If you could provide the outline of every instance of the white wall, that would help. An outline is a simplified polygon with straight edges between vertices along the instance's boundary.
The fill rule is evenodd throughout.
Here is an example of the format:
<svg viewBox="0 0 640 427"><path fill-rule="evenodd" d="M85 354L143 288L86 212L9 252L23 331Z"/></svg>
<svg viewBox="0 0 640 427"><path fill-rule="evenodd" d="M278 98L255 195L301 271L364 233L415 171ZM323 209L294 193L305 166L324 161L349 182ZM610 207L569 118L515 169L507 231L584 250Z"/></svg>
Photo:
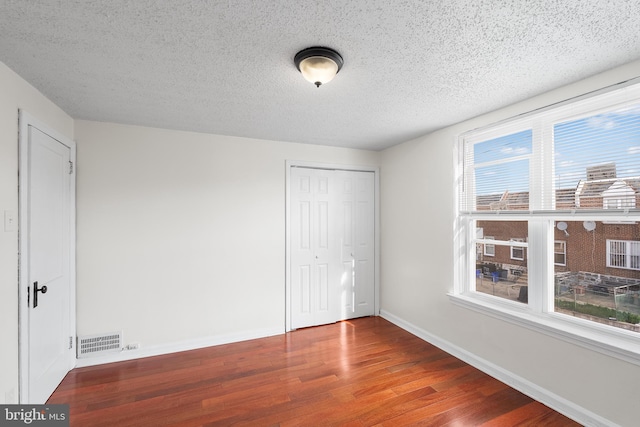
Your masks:
<svg viewBox="0 0 640 427"><path fill-rule="evenodd" d="M442 130L384 151L381 163L381 248L381 310L389 316L413 326L437 339L455 346L528 381L532 384L619 425L637 425L638 418L636 405L640 392L640 367L568 344L549 337L451 304L446 294L453 289L453 224L454 220L453 181L453 143L459 133L607 86L640 75L640 61L512 106Z"/></svg>
<svg viewBox="0 0 640 427"><path fill-rule="evenodd" d="M294 160L374 166L379 165L379 153L375 152L240 138L76 120L77 162L77 283L78 335L87 335L123 331L125 344L140 343L140 350L125 352L124 357L148 354L285 332L285 160Z"/></svg>
<svg viewBox="0 0 640 427"><path fill-rule="evenodd" d="M18 210L18 109L23 109L32 114L35 118L69 138L73 138L73 120L34 88L7 67L0 61L0 328L1 333L0 358L0 403L17 403L18 392L18 231L5 231L3 224L5 212L12 212L17 220Z"/></svg>

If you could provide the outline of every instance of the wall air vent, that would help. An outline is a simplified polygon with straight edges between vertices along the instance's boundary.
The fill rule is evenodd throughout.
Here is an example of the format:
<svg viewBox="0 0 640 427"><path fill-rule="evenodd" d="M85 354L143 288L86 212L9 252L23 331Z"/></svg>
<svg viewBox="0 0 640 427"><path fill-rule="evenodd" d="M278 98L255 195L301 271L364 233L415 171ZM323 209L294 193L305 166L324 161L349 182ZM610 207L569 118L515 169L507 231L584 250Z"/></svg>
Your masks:
<svg viewBox="0 0 640 427"><path fill-rule="evenodd" d="M83 358L97 356L107 353L121 352L122 348L122 332L114 332L116 333L78 337L78 358Z"/></svg>

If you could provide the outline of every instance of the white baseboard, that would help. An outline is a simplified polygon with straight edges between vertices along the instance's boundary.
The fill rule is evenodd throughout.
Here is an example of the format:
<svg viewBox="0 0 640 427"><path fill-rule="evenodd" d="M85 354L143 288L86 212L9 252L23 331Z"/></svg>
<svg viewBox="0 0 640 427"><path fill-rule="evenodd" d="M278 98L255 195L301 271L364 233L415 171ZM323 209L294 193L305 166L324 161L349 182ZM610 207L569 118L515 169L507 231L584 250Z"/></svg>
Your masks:
<svg viewBox="0 0 640 427"><path fill-rule="evenodd" d="M118 353L111 353L100 356L76 359L76 368L99 365L161 355L213 346L238 342L284 334L284 329L263 329L234 334L207 337L160 345L139 348L134 350L123 350Z"/></svg>
<svg viewBox="0 0 640 427"><path fill-rule="evenodd" d="M384 310L380 310L380 316L403 329L465 362L530 397L583 425L595 427L620 427L610 421L580 406L537 385L526 379L512 373L501 367L479 357L408 322Z"/></svg>

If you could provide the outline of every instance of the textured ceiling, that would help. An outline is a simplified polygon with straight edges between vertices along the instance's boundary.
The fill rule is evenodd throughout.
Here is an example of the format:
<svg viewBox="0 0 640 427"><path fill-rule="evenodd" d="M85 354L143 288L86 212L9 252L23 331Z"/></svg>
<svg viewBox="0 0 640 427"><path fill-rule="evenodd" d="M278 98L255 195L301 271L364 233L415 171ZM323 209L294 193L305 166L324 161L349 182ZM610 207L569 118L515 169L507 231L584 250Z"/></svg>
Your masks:
<svg viewBox="0 0 640 427"><path fill-rule="evenodd" d="M0 59L75 118L275 140L372 149L382 149L640 58L640 1L603 0L477 0L421 1L415 0L281 1L247 0L210 1L110 0L0 0ZM317 44L339 50L346 65L332 82L317 88L303 79L292 62L297 51Z"/></svg>

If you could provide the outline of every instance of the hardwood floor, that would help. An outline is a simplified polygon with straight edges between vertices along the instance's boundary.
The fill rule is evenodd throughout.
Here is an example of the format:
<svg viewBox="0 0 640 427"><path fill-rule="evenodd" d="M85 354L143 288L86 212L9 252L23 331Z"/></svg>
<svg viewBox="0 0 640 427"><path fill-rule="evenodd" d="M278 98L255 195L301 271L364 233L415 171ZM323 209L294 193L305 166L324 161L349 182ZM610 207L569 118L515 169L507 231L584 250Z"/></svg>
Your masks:
<svg viewBox="0 0 640 427"><path fill-rule="evenodd" d="M261 426L478 426L578 426L578 424L379 317L370 317L291 332L284 335L119 363L75 369L68 374L47 403L70 403L70 426L219 426L238 425Z"/></svg>

